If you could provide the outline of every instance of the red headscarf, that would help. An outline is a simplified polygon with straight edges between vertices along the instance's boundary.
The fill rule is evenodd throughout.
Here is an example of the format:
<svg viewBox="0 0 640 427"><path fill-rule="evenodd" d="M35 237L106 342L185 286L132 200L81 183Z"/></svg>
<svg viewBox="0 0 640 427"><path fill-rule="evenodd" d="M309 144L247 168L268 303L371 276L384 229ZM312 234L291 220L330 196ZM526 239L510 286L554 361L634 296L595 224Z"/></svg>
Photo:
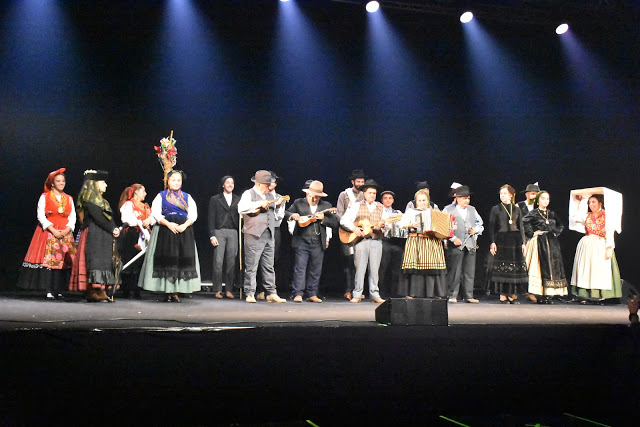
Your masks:
<svg viewBox="0 0 640 427"><path fill-rule="evenodd" d="M60 169L53 171L50 173L45 181L44 186L44 193L48 192L52 190L53 183L55 176L62 174L66 171L66 168L60 168Z"/></svg>

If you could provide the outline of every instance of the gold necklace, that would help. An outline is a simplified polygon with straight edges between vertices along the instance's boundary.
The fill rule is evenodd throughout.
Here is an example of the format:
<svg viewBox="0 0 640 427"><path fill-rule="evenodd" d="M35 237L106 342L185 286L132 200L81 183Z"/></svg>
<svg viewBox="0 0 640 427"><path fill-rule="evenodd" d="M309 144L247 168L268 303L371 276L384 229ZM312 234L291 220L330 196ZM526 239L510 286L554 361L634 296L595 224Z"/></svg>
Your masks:
<svg viewBox="0 0 640 427"><path fill-rule="evenodd" d="M62 214L65 210L65 205L66 199L64 195L65 194L60 193L60 201L58 201L55 192L54 193L52 189L52 198L54 201L58 206L58 213Z"/></svg>
<svg viewBox="0 0 640 427"><path fill-rule="evenodd" d="M546 209L544 212L546 212L546 216L542 214L543 211L539 209L538 208L538 212L543 219L545 219L545 222L548 226L549 222L549 213Z"/></svg>
<svg viewBox="0 0 640 427"><path fill-rule="evenodd" d="M506 206L505 208L504 203L501 203L505 211L508 215L509 216L509 220L508 222L509 224L513 224L512 218L513 210L513 204L509 203L511 212L507 211Z"/></svg>

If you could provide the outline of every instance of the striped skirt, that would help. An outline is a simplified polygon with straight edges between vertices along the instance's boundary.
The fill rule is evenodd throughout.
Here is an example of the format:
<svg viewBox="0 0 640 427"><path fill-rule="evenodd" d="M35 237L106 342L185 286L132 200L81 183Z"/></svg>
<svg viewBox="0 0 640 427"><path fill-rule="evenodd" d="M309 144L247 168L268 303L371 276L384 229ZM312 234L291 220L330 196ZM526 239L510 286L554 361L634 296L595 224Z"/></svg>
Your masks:
<svg viewBox="0 0 640 427"><path fill-rule="evenodd" d="M439 275L446 272L446 264L442 241L438 239L430 236L413 234L408 237L405 248L402 265L403 274Z"/></svg>

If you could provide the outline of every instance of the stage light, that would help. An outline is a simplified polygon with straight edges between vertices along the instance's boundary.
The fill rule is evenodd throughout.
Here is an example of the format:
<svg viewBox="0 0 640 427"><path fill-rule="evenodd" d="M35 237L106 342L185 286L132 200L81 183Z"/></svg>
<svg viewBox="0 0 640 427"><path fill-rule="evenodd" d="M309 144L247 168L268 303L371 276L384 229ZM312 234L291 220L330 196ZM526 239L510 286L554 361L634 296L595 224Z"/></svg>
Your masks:
<svg viewBox="0 0 640 427"><path fill-rule="evenodd" d="M378 2L376 1L370 1L366 4L366 8L367 12L372 13L376 12L378 11L380 6Z"/></svg>
<svg viewBox="0 0 640 427"><path fill-rule="evenodd" d="M565 33L567 32L569 28L568 24L564 23L562 24L560 24L556 29L556 34L560 35Z"/></svg>
<svg viewBox="0 0 640 427"><path fill-rule="evenodd" d="M287 2L290 0L279 0L282 2Z"/></svg>
<svg viewBox="0 0 640 427"><path fill-rule="evenodd" d="M469 11L467 11L460 16L460 22L462 23L466 23L470 22L473 18L473 13Z"/></svg>

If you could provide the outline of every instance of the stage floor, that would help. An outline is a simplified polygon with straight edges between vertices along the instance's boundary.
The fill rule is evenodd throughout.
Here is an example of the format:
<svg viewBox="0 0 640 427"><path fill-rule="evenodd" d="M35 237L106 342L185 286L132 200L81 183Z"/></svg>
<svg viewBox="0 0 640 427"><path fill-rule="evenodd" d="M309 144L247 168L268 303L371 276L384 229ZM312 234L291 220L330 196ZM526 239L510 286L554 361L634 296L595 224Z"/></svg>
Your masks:
<svg viewBox="0 0 640 427"><path fill-rule="evenodd" d="M0 295L0 329L5 330L39 328L88 330L98 328L207 328L273 326L329 326L333 327L360 326L376 326L375 310L379 305L364 299L360 304L353 304L345 299L330 298L321 303L295 303L290 300L283 304L269 303L263 301L253 304L237 299L216 299L212 293L199 293L183 297L181 304L161 302L156 294L145 293L142 300L116 298L116 303L87 303L78 295L67 296L63 301L47 301L39 294L12 293ZM628 311L624 305L602 306L558 303L551 305L543 305L524 302L516 305L501 304L494 298L481 300L480 305L461 302L448 305L449 325L601 325L628 324Z"/></svg>

